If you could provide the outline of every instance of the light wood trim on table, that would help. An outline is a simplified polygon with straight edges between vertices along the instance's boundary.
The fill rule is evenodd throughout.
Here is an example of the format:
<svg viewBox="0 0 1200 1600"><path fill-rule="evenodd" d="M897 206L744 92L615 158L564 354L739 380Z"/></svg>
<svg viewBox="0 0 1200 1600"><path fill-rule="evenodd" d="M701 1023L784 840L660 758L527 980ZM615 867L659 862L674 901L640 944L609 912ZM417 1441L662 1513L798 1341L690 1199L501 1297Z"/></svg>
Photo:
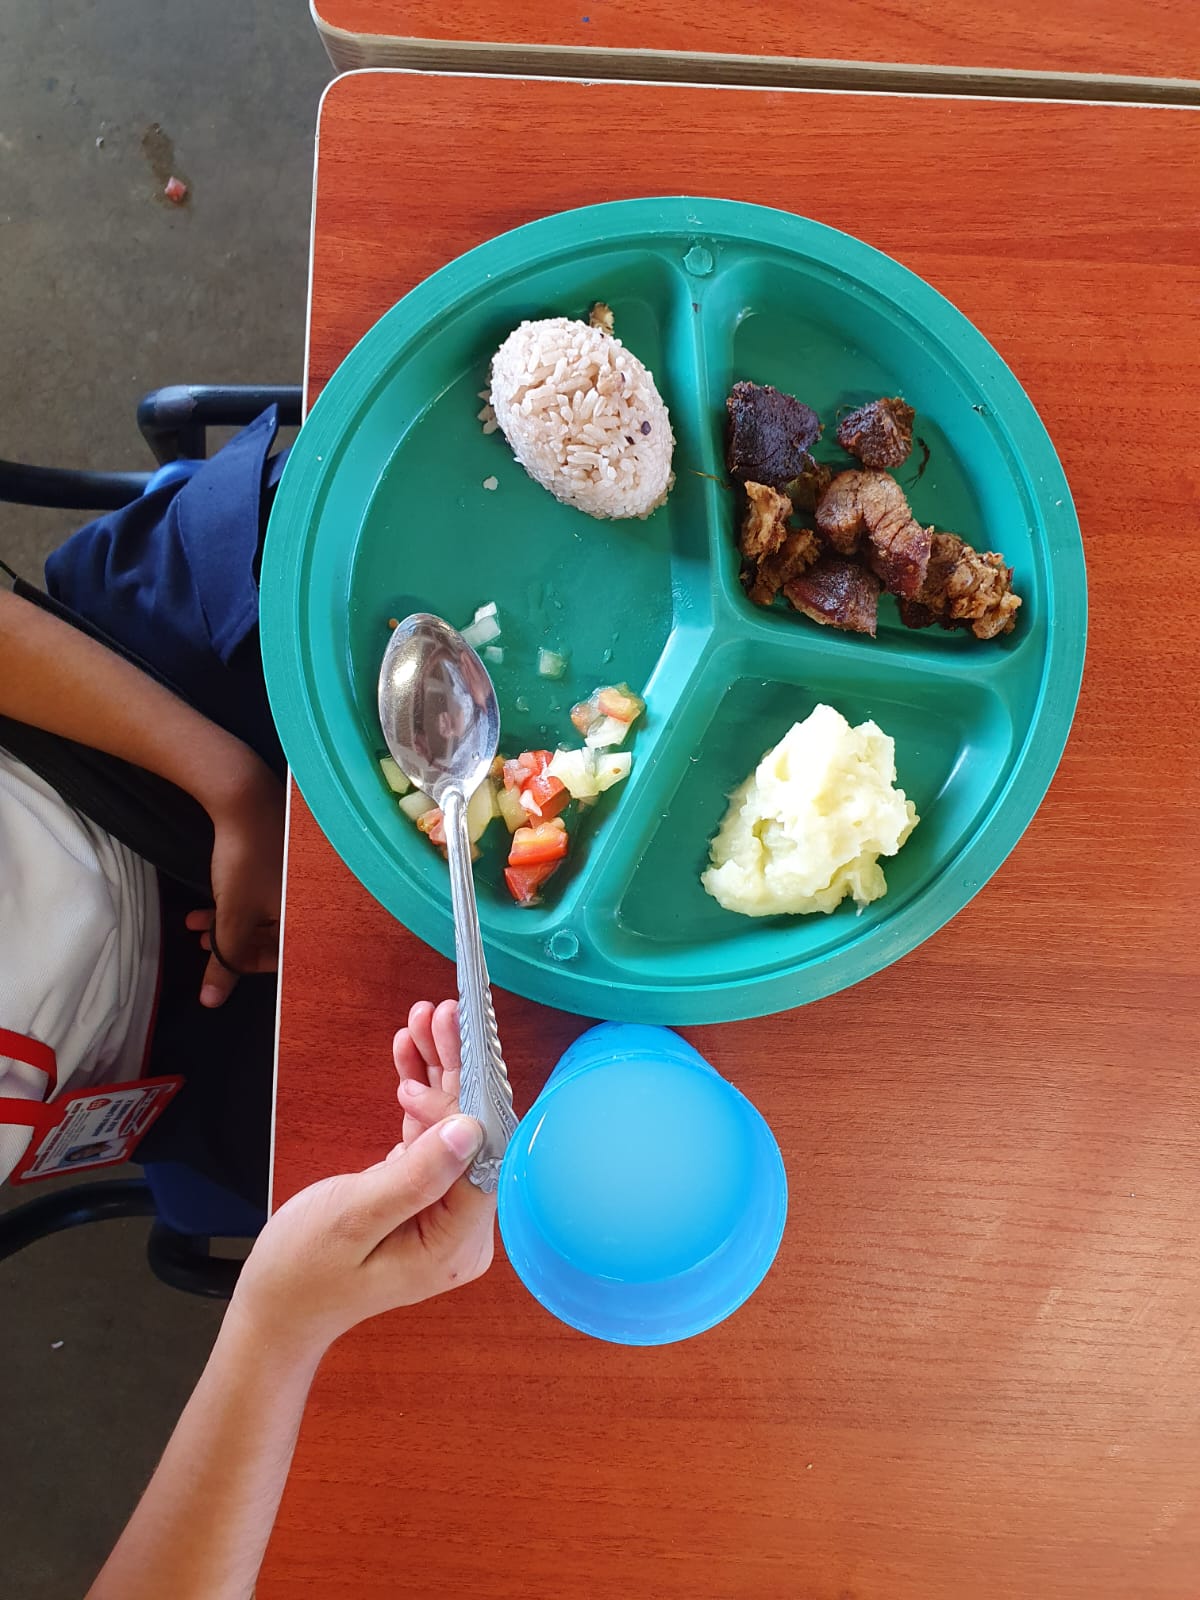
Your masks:
<svg viewBox="0 0 1200 1600"><path fill-rule="evenodd" d="M504 1262L471 1289L364 1327L336 1346L320 1374L260 1588L260 1600L477 1595L510 1600L1195 1600L1200 1562L1200 994L1196 622L1200 433L1195 424L1200 347L1200 117L1189 111L370 74L337 80L322 105L316 198L309 368L314 393L365 329L406 289L457 253L531 217L593 200L670 192L714 193L801 210L894 254L958 303L1011 363L1057 441L1085 529L1091 612L1088 665L1074 732L1048 798L1012 857L953 922L906 959L855 989L789 1015L690 1033L773 1123L790 1172L791 1217L776 1268L733 1319L699 1340L652 1352L603 1346L556 1324L529 1300ZM410 998L450 991L450 967L392 922L340 865L298 798L292 813L278 1083L276 1198L332 1170L370 1163L391 1143L389 1036ZM519 1107L529 1100L578 1021L502 996L500 1017ZM594 140L568 161L566 129Z"/></svg>
<svg viewBox="0 0 1200 1600"><path fill-rule="evenodd" d="M311 13L333 65L343 72L365 67L847 90L1191 104L1200 103L1200 7L1187 0L1106 0L1070 7L1068 17L1028 0L1000 9L967 0L896 7L873 0L845 0L832 7L808 8L766 0L738 6L714 5L710 17L662 1L648 8L639 0L581 0L573 11L557 0L515 5L486 0L447 9L439 0L310 0Z"/></svg>

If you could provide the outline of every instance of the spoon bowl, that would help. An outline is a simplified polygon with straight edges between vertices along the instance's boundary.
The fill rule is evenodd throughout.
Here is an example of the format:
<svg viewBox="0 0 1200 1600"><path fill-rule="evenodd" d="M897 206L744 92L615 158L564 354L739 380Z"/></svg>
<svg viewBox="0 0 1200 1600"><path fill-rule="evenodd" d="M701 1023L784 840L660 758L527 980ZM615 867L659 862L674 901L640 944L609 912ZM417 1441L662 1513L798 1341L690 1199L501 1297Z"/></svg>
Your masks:
<svg viewBox="0 0 1200 1600"><path fill-rule="evenodd" d="M478 656L452 627L432 614L416 613L403 621L392 633L381 667L378 700L380 721L388 751L409 781L440 805L448 785L463 788L468 800L486 777L499 745L499 710L492 681Z"/></svg>

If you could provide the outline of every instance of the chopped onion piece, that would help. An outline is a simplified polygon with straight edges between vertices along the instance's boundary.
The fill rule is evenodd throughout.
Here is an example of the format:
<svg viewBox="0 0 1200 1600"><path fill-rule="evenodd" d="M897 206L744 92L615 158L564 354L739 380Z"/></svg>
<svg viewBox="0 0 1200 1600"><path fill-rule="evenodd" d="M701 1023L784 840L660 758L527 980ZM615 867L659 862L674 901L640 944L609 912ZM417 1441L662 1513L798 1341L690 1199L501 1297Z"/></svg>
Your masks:
<svg viewBox="0 0 1200 1600"><path fill-rule="evenodd" d="M541 647L538 652L538 675L552 679L560 679L565 674L567 666L567 659L563 654Z"/></svg>
<svg viewBox="0 0 1200 1600"><path fill-rule="evenodd" d="M481 648L500 636L502 629L493 615L480 618L462 630L462 638L473 650Z"/></svg>
<svg viewBox="0 0 1200 1600"><path fill-rule="evenodd" d="M503 665L505 654L503 647L491 645L484 648L483 652L483 656L486 661L494 665Z"/></svg>
<svg viewBox="0 0 1200 1600"><path fill-rule="evenodd" d="M498 612L498 605L494 602L490 602L476 609L474 616L474 621L478 622L484 618L497 616Z"/></svg>
<svg viewBox="0 0 1200 1600"><path fill-rule="evenodd" d="M586 745L593 750L607 749L620 746L628 735L630 724L611 717L604 717L591 727L586 737Z"/></svg>

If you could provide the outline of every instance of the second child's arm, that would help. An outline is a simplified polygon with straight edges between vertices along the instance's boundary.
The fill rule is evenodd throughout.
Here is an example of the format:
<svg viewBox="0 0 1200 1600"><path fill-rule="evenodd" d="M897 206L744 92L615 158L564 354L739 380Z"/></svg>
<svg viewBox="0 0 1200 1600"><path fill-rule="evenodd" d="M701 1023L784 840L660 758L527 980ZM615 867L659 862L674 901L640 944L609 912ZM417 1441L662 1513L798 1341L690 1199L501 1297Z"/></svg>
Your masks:
<svg viewBox="0 0 1200 1600"><path fill-rule="evenodd" d="M121 758L165 778L194 797L212 819L215 835L212 874L220 950L233 965L245 971L271 970L276 963L282 863L283 788L263 761L244 743L217 726L127 660L66 623L6 590L0 590L0 714ZM218 1005L233 987L234 977L213 958L205 975L202 999ZM205 919L200 914L192 925L202 930Z"/></svg>

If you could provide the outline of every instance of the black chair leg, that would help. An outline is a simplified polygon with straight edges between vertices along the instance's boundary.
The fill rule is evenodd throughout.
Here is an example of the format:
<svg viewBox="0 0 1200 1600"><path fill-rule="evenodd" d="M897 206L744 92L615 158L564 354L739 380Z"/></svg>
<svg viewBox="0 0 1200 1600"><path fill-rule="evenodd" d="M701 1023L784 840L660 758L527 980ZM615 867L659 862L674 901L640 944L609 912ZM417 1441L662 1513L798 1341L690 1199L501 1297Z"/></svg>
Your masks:
<svg viewBox="0 0 1200 1600"><path fill-rule="evenodd" d="M155 1205L148 1185L139 1179L117 1179L85 1183L38 1197L0 1216L0 1260L13 1255L35 1242L57 1232L93 1222L117 1218L155 1216Z"/></svg>
<svg viewBox="0 0 1200 1600"><path fill-rule="evenodd" d="M236 1286L242 1265L242 1261L211 1256L209 1238L179 1234L161 1222L156 1222L151 1230L147 1246L147 1258L152 1271L161 1282L175 1289L209 1298L229 1300Z"/></svg>

